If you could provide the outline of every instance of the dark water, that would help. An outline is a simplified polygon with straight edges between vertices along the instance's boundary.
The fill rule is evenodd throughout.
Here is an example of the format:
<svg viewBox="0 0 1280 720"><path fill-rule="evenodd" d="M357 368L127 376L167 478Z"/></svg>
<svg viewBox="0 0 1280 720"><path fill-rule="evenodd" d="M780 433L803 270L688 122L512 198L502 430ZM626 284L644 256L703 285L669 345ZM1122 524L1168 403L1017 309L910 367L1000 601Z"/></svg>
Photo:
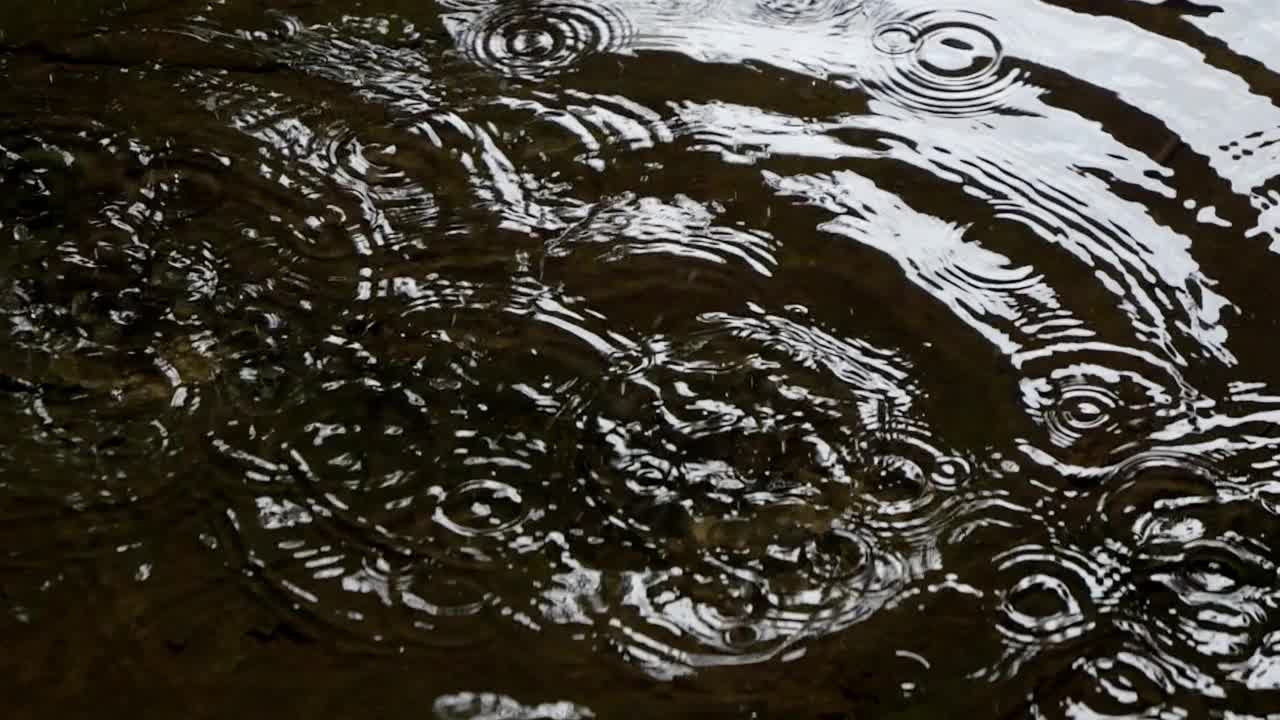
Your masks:
<svg viewBox="0 0 1280 720"><path fill-rule="evenodd" d="M367 0L74 1L8 4L0 17L0 423L0 681L11 717L374 717L502 720L701 717L854 718L1258 718L1280 714L1280 309L1280 12L1261 0L908 0Z"/></svg>

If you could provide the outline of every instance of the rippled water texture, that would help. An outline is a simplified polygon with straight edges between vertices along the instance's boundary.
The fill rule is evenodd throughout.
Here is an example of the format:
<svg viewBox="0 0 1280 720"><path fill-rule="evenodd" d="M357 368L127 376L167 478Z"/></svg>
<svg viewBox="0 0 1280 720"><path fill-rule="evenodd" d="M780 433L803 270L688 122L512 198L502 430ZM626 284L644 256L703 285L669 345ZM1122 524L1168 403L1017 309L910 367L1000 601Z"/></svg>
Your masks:
<svg viewBox="0 0 1280 720"><path fill-rule="evenodd" d="M1280 398L1274 291L1280 266L1280 12L1250 0L546 0L115 2L76 0L0 10L0 556L0 685L21 718L159 710L194 717L432 717L444 720L579 718L1274 717L1280 712Z"/></svg>

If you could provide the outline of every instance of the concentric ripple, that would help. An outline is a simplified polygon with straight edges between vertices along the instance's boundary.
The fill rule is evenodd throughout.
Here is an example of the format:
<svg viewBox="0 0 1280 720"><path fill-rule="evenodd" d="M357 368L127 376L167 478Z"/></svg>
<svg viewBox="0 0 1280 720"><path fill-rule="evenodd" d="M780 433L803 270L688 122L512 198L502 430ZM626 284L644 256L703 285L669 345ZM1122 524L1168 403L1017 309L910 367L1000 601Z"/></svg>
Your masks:
<svg viewBox="0 0 1280 720"><path fill-rule="evenodd" d="M389 356L377 341L343 343L335 335L324 370L293 369L309 382L323 382L328 389L322 398L283 397L274 401L272 414L234 421L210 435L210 450L223 483L229 543L243 551L247 569L286 612L342 633L347 641L384 649L481 643L502 628L496 617L506 596L520 597L548 578L538 555L559 537L574 508L566 503L556 512L564 459L544 434L557 408L540 408L533 386L480 390L476 380L494 369L484 350L437 346L448 358L419 357L416 367L357 382L340 379L358 366L369 372ZM507 430L497 435L481 431L502 410ZM571 402L572 395L543 398L550 403ZM558 357L551 346L543 348L548 358Z"/></svg>
<svg viewBox="0 0 1280 720"><path fill-rule="evenodd" d="M1275 359L1280 68L1264 3L1104 3L904 0L404 0L147 3L100 14L88 0L43 8L0 41L0 549L0 630L16 649L0 658L0 676L52 696L152 701L105 691L155 676L211 715L234 717L273 666L299 675L305 711L523 720L595 717L1270 717L1280 705L1280 378Z"/></svg>
<svg viewBox="0 0 1280 720"><path fill-rule="evenodd" d="M995 559L998 572L1011 580L1003 590L1000 610L1005 617L1000 628L1012 644L1034 651L1040 651L1050 645L1075 639L1088 632L1098 621L1098 606L1109 592L1103 581L1107 574L1096 565L1096 561L1070 549L1028 545L1008 551Z"/></svg>
<svg viewBox="0 0 1280 720"><path fill-rule="evenodd" d="M477 17L468 18L458 42L459 49L475 63L510 77L532 80L540 80L567 70L591 55L613 53L625 50L630 43L633 30L626 15L604 3L579 3L566 0L533 0L501 5Z"/></svg>
<svg viewBox="0 0 1280 720"><path fill-rule="evenodd" d="M863 468L862 489L879 507L880 511L888 515L901 516L919 511L933 499L936 492L949 492L957 490L969 480L972 472L972 463L964 457L947 454L935 447L926 429L905 424L877 428L860 442L860 450L872 460Z"/></svg>
<svg viewBox="0 0 1280 720"><path fill-rule="evenodd" d="M754 0L754 19L763 23L800 24L813 24L832 21L856 12L860 10L865 0Z"/></svg>
<svg viewBox="0 0 1280 720"><path fill-rule="evenodd" d="M996 32L996 18L980 13L963 11L931 11L880 24L872 30L871 45L885 60L871 65L871 72L862 80L869 93L910 111L927 115L964 118L998 112L1005 107L1007 98L1021 86L1020 71L1006 67L1004 47Z"/></svg>
<svg viewBox="0 0 1280 720"><path fill-rule="evenodd" d="M1184 714L1170 699L1179 668L1164 665L1134 647L1113 640L1107 643L1104 651L1078 659L1068 672L1038 688L1034 695L1032 710L1037 717L1067 720L1085 714L1091 717L1120 718L1143 718L1176 717Z"/></svg>
<svg viewBox="0 0 1280 720"><path fill-rule="evenodd" d="M1097 501L1094 518L1104 536L1129 548L1140 539L1160 514L1174 512L1183 507L1213 506L1219 499L1219 474L1210 466L1194 457L1175 452L1153 450L1136 454L1118 465L1107 490Z"/></svg>
<svg viewBox="0 0 1280 720"><path fill-rule="evenodd" d="M675 569L626 573L622 589L629 601L617 608L609 626L619 652L654 676L667 678L689 675L700 669L722 666L741 666L788 659L804 652L804 642L840 631L867 619L903 592L911 578L911 562L864 530L839 524L800 547L789 546L786 514L779 514L773 541L757 527L746 532L759 536L735 538L733 531L712 531L707 547ZM755 543L758 549L743 553Z"/></svg>
<svg viewBox="0 0 1280 720"><path fill-rule="evenodd" d="M291 314L271 305L289 295L283 286L271 302L261 302L260 293L281 270L282 257L259 243L249 228L252 218L225 191L232 171L215 154L179 142L177 137L156 146L113 130L109 118L66 113L28 126L0 128L0 169L14 212L5 216L11 240L3 254L3 339L8 352L0 361L0 377L5 387L3 411L17 434L2 454L7 468L0 511L13 520L42 518L76 508L88 527L43 549L69 540L83 552L111 549L122 540L107 541L118 522L154 501L171 495L189 469L179 457L189 448L190 429L206 421L227 369L247 346L261 347L266 340L245 343L256 327L270 334L264 316L275 314L276 321ZM61 467L52 478L32 474L30 467ZM226 233L226 223L244 223L244 234ZM27 551L10 542L14 555ZM11 516L10 499L21 512Z"/></svg>
<svg viewBox="0 0 1280 720"><path fill-rule="evenodd" d="M669 203L654 197L639 198L624 196L618 198L586 220L554 240L547 249L548 257L563 257L575 252L585 252L595 247L601 248L596 257L600 261L612 263L639 256L662 255L681 258L685 262L701 261L724 265L737 265L746 267L765 277L771 276L776 262L772 240L767 233L720 224L712 211L686 196L677 197Z"/></svg>
<svg viewBox="0 0 1280 720"><path fill-rule="evenodd" d="M1027 413L1043 427L1046 441L1027 445L1024 449L1035 461L1055 467L1064 475L1090 481L1110 474L1127 461L1125 453L1141 447L1144 438L1193 415L1197 393L1183 385L1170 367L1139 355L1106 350L1083 352L1049 352L1024 364L1021 391Z"/></svg>
<svg viewBox="0 0 1280 720"><path fill-rule="evenodd" d="M1063 387L1053 413L1049 417L1049 429L1055 443L1062 445L1070 444L1086 434L1106 429L1114 429L1117 424L1113 416L1119 405L1119 399L1112 393L1105 389L1084 385L1068 385Z"/></svg>
<svg viewBox="0 0 1280 720"><path fill-rule="evenodd" d="M704 330L679 342L654 342L647 361L601 387L583 413L581 501L603 520L605 544L578 546L574 556L583 566L616 578L623 603L602 619L619 651L657 677L681 676L703 667L761 663L799 652L803 643L860 622L902 592L936 544L937 497L954 493L969 477L969 463L933 449L923 425L908 434L885 427L885 417L905 411L910 391L897 385L892 355L863 344L835 339L784 316L708 314ZM595 603L596 584L565 580L548 597L548 613L559 618L581 617ZM831 372L847 384L835 395L818 394L810 388Z"/></svg>

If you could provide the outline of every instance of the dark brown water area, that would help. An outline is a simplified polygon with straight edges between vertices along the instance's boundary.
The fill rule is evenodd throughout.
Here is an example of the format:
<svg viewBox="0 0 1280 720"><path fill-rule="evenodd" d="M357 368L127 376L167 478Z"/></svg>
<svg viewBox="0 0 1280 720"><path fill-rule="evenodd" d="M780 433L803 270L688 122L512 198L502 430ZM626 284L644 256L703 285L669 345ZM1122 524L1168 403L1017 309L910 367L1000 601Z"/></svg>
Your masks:
<svg viewBox="0 0 1280 720"><path fill-rule="evenodd" d="M1280 718L1280 7L1251 0L436 0L59 0L0 9L0 687L6 717L375 718L534 720L601 718Z"/></svg>

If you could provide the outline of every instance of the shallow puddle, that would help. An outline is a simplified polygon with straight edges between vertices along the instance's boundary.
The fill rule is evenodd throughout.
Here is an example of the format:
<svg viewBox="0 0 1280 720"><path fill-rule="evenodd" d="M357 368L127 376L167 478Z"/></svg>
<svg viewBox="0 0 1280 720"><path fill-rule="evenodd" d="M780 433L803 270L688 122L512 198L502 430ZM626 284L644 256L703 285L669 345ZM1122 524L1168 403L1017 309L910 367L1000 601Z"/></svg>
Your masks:
<svg viewBox="0 0 1280 720"><path fill-rule="evenodd" d="M108 2L81 0L0 10L0 522L0 681L22 717L145 714L536 720L589 718L1268 717L1280 710L1280 400L1274 289L1280 274L1280 13L1261 2L1166 0L547 0Z"/></svg>

